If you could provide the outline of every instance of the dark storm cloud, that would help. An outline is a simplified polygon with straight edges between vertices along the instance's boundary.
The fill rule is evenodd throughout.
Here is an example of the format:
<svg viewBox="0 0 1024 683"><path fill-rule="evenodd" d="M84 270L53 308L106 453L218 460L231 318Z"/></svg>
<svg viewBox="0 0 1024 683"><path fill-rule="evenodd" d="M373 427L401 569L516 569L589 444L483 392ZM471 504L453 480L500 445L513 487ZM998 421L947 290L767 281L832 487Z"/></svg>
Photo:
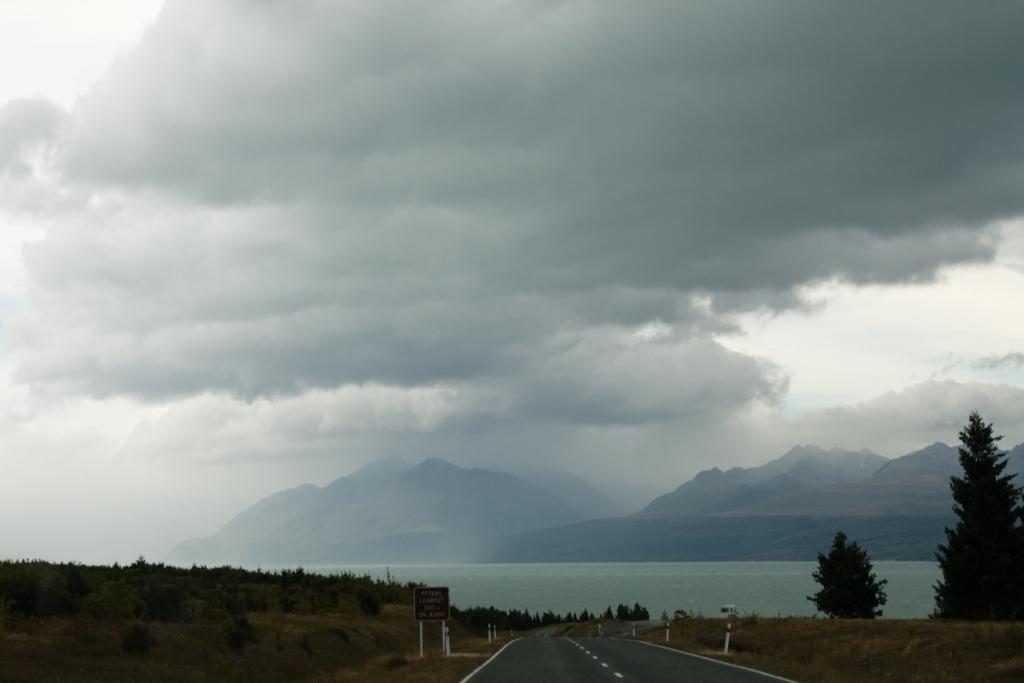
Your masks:
<svg viewBox="0 0 1024 683"><path fill-rule="evenodd" d="M67 165L74 175L109 183L150 185L209 201L306 198L343 210L451 209L479 224L475 236L457 235L460 255L493 260L497 245L540 257L534 273L549 287L605 283L742 289L752 285L781 287L833 272L891 280L929 272L940 262L985 257L987 246L934 243L934 231L976 225L1019 212L1024 98L1015 83L1024 66L1018 31L1024 12L1018 5L995 5L983 13L964 6L829 6L811 3L526 3L486 6L463 2L421 4L201 3L171 2L144 45L120 66L79 110ZM824 229L852 247L754 270L759 250ZM870 253L874 242L909 233L928 245L931 259L878 268Z"/></svg>
<svg viewBox="0 0 1024 683"><path fill-rule="evenodd" d="M517 391L509 410L525 415L547 412L556 395L566 418L634 422L684 413L706 396L717 411L775 398L785 383L772 365L733 354L706 339L730 310L797 305L793 287L832 276L862 283L927 279L942 265L991 258L997 236L987 225L1021 211L1024 145L1024 53L1017 44L1024 6L993 3L983 13L959 4L679 3L522 2L356 3L169 0L157 23L76 108L58 166L65 182L110 199L52 231L28 253L32 305L9 334L20 354L19 378L97 395L180 396L211 389L253 398L357 382L411 385L470 382ZM630 346L630 330L655 320L671 328L669 336ZM653 368L670 367L673 382L694 378L692 390L665 390ZM582 340L573 354L555 349L573 336ZM734 383L735 391L715 392L714 376Z"/></svg>

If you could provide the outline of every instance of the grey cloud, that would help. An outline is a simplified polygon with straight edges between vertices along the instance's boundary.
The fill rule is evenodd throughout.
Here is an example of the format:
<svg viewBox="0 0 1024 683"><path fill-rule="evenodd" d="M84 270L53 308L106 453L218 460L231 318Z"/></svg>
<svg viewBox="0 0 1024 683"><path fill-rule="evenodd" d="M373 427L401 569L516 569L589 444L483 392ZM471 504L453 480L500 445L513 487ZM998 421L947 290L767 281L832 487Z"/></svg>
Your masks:
<svg viewBox="0 0 1024 683"><path fill-rule="evenodd" d="M1024 417L1019 408L1024 400L1024 389L1005 384L929 380L898 391L889 392L863 403L810 412L792 421L789 426L791 438L823 444L871 448L889 456L897 456L939 440L953 445L970 412L977 410L989 421L993 422L998 432L1005 434L1009 446L1024 441Z"/></svg>
<svg viewBox="0 0 1024 683"><path fill-rule="evenodd" d="M971 228L1020 211L1024 97L1014 83L1024 64L1016 33L1024 8L1003 2L983 14L950 2L922 8L827 7L796 3L648 3L626 6L598 3L530 3L488 7L457 1L410 7L407 3L212 3L172 0L140 49L124 60L79 108L65 162L70 177L120 185L145 185L214 203L304 199L331 206L335 225L349 221L354 206L375 214L438 209L476 227L472 234L430 234L460 255L497 268L509 253L533 255L533 276L546 287L646 286L783 289L807 279L838 274L857 280L896 280L929 275L939 264L991 257L991 245L974 239ZM763 257L764 251L804 248L824 234L851 247L815 252L815 259ZM907 256L899 237L928 245L921 256Z"/></svg>
<svg viewBox="0 0 1024 683"><path fill-rule="evenodd" d="M66 215L28 253L30 305L5 329L22 381L99 396L128 394L156 401L213 390L251 399L368 382L405 386L471 382L513 390L521 415L546 413L582 423L603 418L627 424L685 414L703 401L722 412L777 397L786 384L771 365L717 349L708 335L728 328L732 311L801 305L794 286L835 276L859 283L926 280L942 265L991 258L998 238L989 222L1021 211L1021 51L1016 48L1019 5L995 5L984 14L949 4L917 10L785 3L437 3L209 2L169 0L157 22L75 109L56 164L65 185L107 200ZM656 319L672 327L676 340L642 350L620 347L617 335ZM676 370L649 382L627 381L679 361ZM558 350L566 334L586 340L575 352ZM739 389L723 392L713 379L716 373Z"/></svg>
<svg viewBox="0 0 1024 683"><path fill-rule="evenodd" d="M1019 368L1024 367L1024 353L1020 352L1009 352L1002 355L995 355L989 356L979 359L973 364L976 368L988 370L993 370L1007 368Z"/></svg>
<svg viewBox="0 0 1024 683"><path fill-rule="evenodd" d="M42 99L16 99L3 104L0 108L0 171L7 173L26 174L28 170L24 155L39 145L53 141L61 127L66 121L66 112L54 104Z"/></svg>
<svg viewBox="0 0 1024 683"><path fill-rule="evenodd" d="M563 335L554 343L561 348L538 354L537 367L523 378L522 385L510 394L519 398L516 409L536 420L561 420L587 423L622 424L695 418L722 419L756 402L772 406L783 396L787 387L787 377L772 363L730 351L709 340L682 340L671 338L642 339L636 335L606 333L589 335Z"/></svg>
<svg viewBox="0 0 1024 683"><path fill-rule="evenodd" d="M671 319L680 332L700 334L724 327L678 292L602 288L559 294L537 290L527 281L520 293L492 286L486 274L472 268L417 269L411 255L351 234L324 234L306 213L271 207L253 207L186 210L158 203L89 212L53 227L47 241L27 247L33 305L13 322L6 338L20 352L19 379L99 396L126 393L150 399L185 396L209 388L248 397L294 393L310 388L375 381L404 385L500 377L517 372L550 349L549 338L563 328L583 330L612 321L634 326L655 318ZM397 262L393 271L378 273L371 268L383 258ZM419 258L433 257L427 247L418 251Z"/></svg>

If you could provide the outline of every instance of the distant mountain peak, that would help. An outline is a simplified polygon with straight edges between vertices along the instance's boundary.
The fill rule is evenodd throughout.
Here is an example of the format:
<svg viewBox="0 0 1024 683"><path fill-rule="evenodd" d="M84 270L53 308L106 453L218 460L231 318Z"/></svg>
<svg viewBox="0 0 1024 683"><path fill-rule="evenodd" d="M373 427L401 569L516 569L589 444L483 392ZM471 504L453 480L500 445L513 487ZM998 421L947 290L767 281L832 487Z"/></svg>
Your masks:
<svg viewBox="0 0 1024 683"><path fill-rule="evenodd" d="M835 448L827 450L815 445L796 445L781 456L757 467L750 468L734 467L724 472L717 467L702 471L674 491L652 501L640 514L647 515L698 514L721 511L768 498L787 494L805 487L818 487L846 481L866 478L887 462L885 458L868 450L852 451Z"/></svg>
<svg viewBox="0 0 1024 683"><path fill-rule="evenodd" d="M423 460L412 469L423 471L428 470L461 470L467 468L462 468L446 460L439 457L430 457Z"/></svg>
<svg viewBox="0 0 1024 683"><path fill-rule="evenodd" d="M434 456L412 466L399 458L377 461L351 475L337 479L325 488L307 485L272 495L239 514L212 537L182 542L171 555L178 562L276 564L332 564L348 562L456 562L473 560L485 546L495 543L500 536L548 526L578 521L583 518L560 500L558 495L510 474L474 468L466 469Z"/></svg>
<svg viewBox="0 0 1024 683"><path fill-rule="evenodd" d="M393 476L412 469L415 466L404 459L396 456L392 456L375 460L365 465L350 476L356 478L381 477Z"/></svg>

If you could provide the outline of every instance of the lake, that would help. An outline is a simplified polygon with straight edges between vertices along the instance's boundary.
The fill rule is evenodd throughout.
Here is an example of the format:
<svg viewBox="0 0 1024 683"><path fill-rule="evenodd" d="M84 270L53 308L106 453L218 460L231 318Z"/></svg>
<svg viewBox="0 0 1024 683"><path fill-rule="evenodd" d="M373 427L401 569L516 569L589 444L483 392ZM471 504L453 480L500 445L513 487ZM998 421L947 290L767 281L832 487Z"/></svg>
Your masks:
<svg viewBox="0 0 1024 683"><path fill-rule="evenodd" d="M450 586L452 604L462 607L487 606L559 612L602 611L609 605L641 603L654 618L679 608L706 615L717 615L722 604L735 604L741 614L808 616L814 614L813 604L805 598L818 589L811 575L818 563L806 562L595 563L531 564L391 565L355 565L309 568L319 572L343 571L383 578L388 570L396 580ZM875 575L888 580L885 618L922 618L934 611L934 586L941 574L935 562L874 561Z"/></svg>

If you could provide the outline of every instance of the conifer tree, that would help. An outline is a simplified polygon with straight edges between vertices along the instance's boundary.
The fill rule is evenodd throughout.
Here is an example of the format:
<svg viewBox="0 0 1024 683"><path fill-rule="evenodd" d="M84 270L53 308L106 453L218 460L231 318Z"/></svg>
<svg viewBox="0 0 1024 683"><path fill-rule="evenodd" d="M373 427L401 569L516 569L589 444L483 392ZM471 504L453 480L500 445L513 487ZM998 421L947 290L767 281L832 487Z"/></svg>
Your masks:
<svg viewBox="0 0 1024 683"><path fill-rule="evenodd" d="M828 556L818 553L818 569L811 575L822 587L815 595L807 597L815 604L817 609L831 618L861 618L872 619L882 615L880 607L886 603L886 596L883 587L888 581L876 579L868 554L855 543L847 545L845 532L837 531Z"/></svg>
<svg viewBox="0 0 1024 683"><path fill-rule="evenodd" d="M1007 464L996 443L1003 437L994 435L991 423L986 424L977 412L972 412L967 425L959 433L959 459L964 476L949 479L957 521L953 529L946 528L947 543L939 546L937 556L943 577L936 587L936 613L938 617L968 619L1007 619L1024 618L1024 533L1021 489L1014 484L1015 474L1003 474Z"/></svg>

